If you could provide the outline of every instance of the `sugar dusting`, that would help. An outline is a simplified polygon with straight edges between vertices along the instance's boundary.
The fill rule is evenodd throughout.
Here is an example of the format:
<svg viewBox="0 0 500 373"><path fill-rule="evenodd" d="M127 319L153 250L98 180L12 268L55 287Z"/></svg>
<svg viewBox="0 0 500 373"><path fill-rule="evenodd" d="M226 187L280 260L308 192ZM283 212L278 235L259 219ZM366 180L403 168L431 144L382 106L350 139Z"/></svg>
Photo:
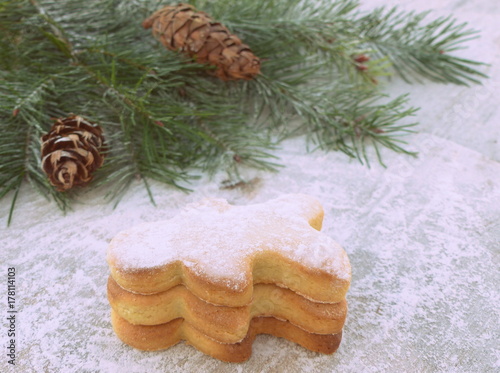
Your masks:
<svg viewBox="0 0 500 373"><path fill-rule="evenodd" d="M277 175L262 174L263 185L254 199L237 191L219 190L217 182L203 181L191 196L153 184L157 197L157 208L147 203L147 195L138 183L114 211L108 204L83 205L64 217L41 197L28 193L20 195L19 213L30 219L16 219L11 228L2 230L7 264L19 268L19 359L17 369L24 372L62 371L139 372L147 365L149 372L213 371L230 372L235 370L272 372L281 367L291 372L308 371L321 372L335 370L348 372L413 371L494 371L498 363L498 297L499 185L500 165L458 145L421 134L413 139L421 151L421 158L413 160L388 154L390 165L387 169L375 166L370 169L348 161L339 154L301 154L301 141L288 141L281 153L289 166ZM259 335L254 345L254 355L247 364L235 366L213 360L182 343L166 351L146 353L125 346L114 335L109 322L109 305L106 299L107 264L105 258L109 241L121 231L140 223L171 219L181 214L183 206L210 196L226 199L238 206L264 202L277 196L282 192L315 194L325 207L324 233L335 238L346 248L353 268L352 286L348 294L349 310L341 348L332 356L317 355L282 339ZM61 232L55 232L53 219L43 219L48 212L55 217ZM330 172L324 174L324 164L337 164ZM308 247L297 245L299 254Z"/></svg>
<svg viewBox="0 0 500 373"><path fill-rule="evenodd" d="M175 217L169 220L142 224L120 233L111 242L108 252L108 256L119 270L126 271L141 269L157 268L171 263L180 261L199 275L206 276L212 281L223 284L233 289L240 289L250 280L246 278L252 258L259 253L270 251L278 253L284 257L316 270L332 274L339 278L348 280L350 276L350 266L344 251L334 240L317 231L309 225L307 218L320 211L319 203L311 197L294 193L263 203L244 206L232 206L223 199L207 199L197 204L192 204Z"/></svg>

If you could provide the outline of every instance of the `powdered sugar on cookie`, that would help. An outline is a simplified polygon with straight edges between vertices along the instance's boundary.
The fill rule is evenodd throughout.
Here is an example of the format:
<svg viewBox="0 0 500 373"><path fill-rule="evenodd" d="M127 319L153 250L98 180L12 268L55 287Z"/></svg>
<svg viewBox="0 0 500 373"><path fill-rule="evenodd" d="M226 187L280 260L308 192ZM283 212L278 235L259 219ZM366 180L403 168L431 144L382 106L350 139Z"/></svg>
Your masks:
<svg viewBox="0 0 500 373"><path fill-rule="evenodd" d="M312 227L310 221L320 215L319 227L323 213L321 206L314 198L303 195L287 195L266 203L244 206L233 206L220 199L209 199L187 206L183 212L171 220L142 224L119 234L112 240L108 250L108 261L121 271L133 271L158 268L178 261L195 273L208 278L213 282L236 290L248 284L248 268L252 268L254 259L269 252L279 253L283 258L298 263L315 271L325 272L338 278L348 280L350 276L350 265L344 250L335 241Z"/></svg>

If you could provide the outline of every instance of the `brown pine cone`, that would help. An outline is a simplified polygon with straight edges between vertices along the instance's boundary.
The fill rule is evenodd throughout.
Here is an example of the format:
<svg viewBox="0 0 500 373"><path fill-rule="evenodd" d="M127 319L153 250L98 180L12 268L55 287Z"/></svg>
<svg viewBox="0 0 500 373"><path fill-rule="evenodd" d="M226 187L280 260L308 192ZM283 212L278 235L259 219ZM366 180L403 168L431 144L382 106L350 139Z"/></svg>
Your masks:
<svg viewBox="0 0 500 373"><path fill-rule="evenodd" d="M231 33L224 25L216 22L206 13L197 11L194 7L188 4L179 4L175 6L167 6L157 11L143 22L143 28L152 28L153 35L168 49L181 52L195 59L197 63L216 66L215 75L223 80L232 80L241 79L250 80L260 72L260 59L255 56L247 45L243 44L239 38Z"/></svg>
<svg viewBox="0 0 500 373"><path fill-rule="evenodd" d="M65 191L75 186L83 186L87 184L92 180L94 171L98 168L102 166L104 159L104 139L102 135L102 129L97 125L80 116L72 115L66 118L58 118L49 132L42 137L41 155L42 159L42 168L49 178L50 183L59 191Z"/></svg>

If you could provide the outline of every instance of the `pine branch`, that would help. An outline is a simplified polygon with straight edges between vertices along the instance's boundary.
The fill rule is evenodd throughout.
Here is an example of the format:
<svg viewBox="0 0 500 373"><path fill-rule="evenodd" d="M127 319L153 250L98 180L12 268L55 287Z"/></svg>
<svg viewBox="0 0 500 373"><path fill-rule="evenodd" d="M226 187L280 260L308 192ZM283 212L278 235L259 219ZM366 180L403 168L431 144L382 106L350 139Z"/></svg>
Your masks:
<svg viewBox="0 0 500 373"><path fill-rule="evenodd" d="M231 178L237 178L241 166L275 170L280 166L273 153L278 141L297 134L306 134L314 147L326 150L339 150L363 163L370 164L370 148L374 151L381 164L380 147L412 155L402 137L414 130L410 118L416 109L407 107L405 95L392 99L380 94L376 82L393 70L409 82L422 78L458 84L476 83L484 76L478 69L481 64L451 54L477 35L451 18L441 18L425 24L426 15L379 9L370 13L359 13L357 1L329 0L243 0L195 1L194 5L222 22L243 39L262 60L262 74L251 81L222 82L209 75L211 67L197 64L182 55L166 50L141 27L142 20L164 4L162 0L91 0L84 8L78 0L9 0L0 2L0 125L3 135L0 140L0 197L12 196L10 222L21 184L26 180L44 195L50 196L65 210L78 191L58 192L50 186L40 167L40 137L50 129L52 119L78 113L101 125L110 149L103 167L96 172L93 186L114 184L109 196L118 201L133 180L140 178L154 203L154 197L147 180L154 179L184 190L199 173L225 169Z"/></svg>
<svg viewBox="0 0 500 373"><path fill-rule="evenodd" d="M470 83L479 83L479 79L487 76L476 69L484 64L479 62L454 56L450 53L462 48L463 44L478 37L478 32L467 28L467 23L460 23L451 17L442 17L426 23L430 12L417 13L411 12L400 12L396 7L391 9L380 8L368 13L357 12L358 1L335 1L323 0L316 2L315 6L308 2L297 1L277 3L256 0L251 6L243 7L243 12L236 14L231 18L231 13L223 15L224 21L253 45L267 47L255 50L266 58L275 58L277 50L284 45L288 45L287 51L306 51L317 55L351 79L361 77L370 82L377 76L387 75L389 66L385 63L387 59L392 62L391 69L408 82L415 81L420 82L422 78L444 83L466 85ZM359 69L360 65L352 58L363 53L371 54L372 59L370 69ZM232 9L229 5L222 9Z"/></svg>
<svg viewBox="0 0 500 373"><path fill-rule="evenodd" d="M382 146L399 153L416 156L416 153L406 150L407 143L400 138L414 132L412 128L417 124L413 122L407 123L401 122L415 113L416 108L406 108L407 96L401 96L388 102L380 103L384 96L380 95L376 96L369 92L360 92L356 101L352 100L349 95L337 96L337 108L324 112L324 118L316 124L315 128L310 130L312 135L319 148L326 150L338 149L366 164L370 165L370 160L367 154L368 145L373 145L379 162L384 165L378 148ZM345 139L351 140L348 144Z"/></svg>
<svg viewBox="0 0 500 373"><path fill-rule="evenodd" d="M374 81L376 76L384 75L385 63L384 57L378 60L373 59L369 70L360 69L360 64L356 62L355 57L368 51L360 39L346 33L344 29L352 27L351 18L358 5L358 1L335 1L325 0L317 2L313 5L311 2L295 0L291 2L279 2L255 1L245 6L237 12L226 11L221 14L223 22L244 38L266 62L263 67L263 71L269 75L273 75L281 69L281 63L286 65L287 61L301 59L301 68L312 62L330 70L336 69L340 75L345 75L352 81L359 80L370 83ZM233 4L229 9L237 6Z"/></svg>
<svg viewBox="0 0 500 373"><path fill-rule="evenodd" d="M454 56L450 53L461 49L463 44L478 37L478 32L467 28L467 23L460 23L451 17L441 17L427 23L425 21L430 12L417 13L411 12L400 12L395 8L390 9L380 8L360 18L352 32L360 37L367 48L372 48L378 56L387 56L392 61L392 66L398 75L408 82L415 81L420 82L423 78L442 83L451 83L461 85L467 85L471 83L480 83L479 79L487 76L483 73L477 70L483 63Z"/></svg>
<svg viewBox="0 0 500 373"><path fill-rule="evenodd" d="M282 81L262 76L254 82L256 92L252 95L261 98L261 106L268 106L272 121L281 127L282 137L287 137L297 134L307 134L317 147L323 150L340 150L347 155L367 164L371 163L366 155L366 148L372 143L375 147L384 146L394 151L411 155L417 155L404 148L405 142L398 138L413 132L412 128L416 123L400 123L404 119L413 115L417 109L405 107L407 103L407 96L402 96L388 102L385 96L371 88L340 84L333 89L330 84L322 86L316 85L317 90L312 95L310 89L305 95L302 89ZM301 118L301 125L292 129L282 127L288 121L282 116L291 110L295 111L295 117ZM378 157L379 162L383 164L382 158Z"/></svg>
<svg viewBox="0 0 500 373"><path fill-rule="evenodd" d="M3 112L11 110L11 114L6 120L0 147L0 158L6 161L0 163L0 198L14 190L8 222L10 222L21 184L26 179L44 196L51 195L63 211L68 206L68 200L66 196L55 192L48 182L40 167L40 138L43 132L39 124L42 120L50 120L41 108L49 109L50 105L47 99L53 88L53 82L50 76L40 82L36 82L33 86L18 84L5 84L1 90L16 92L17 100L13 102L5 100L0 107ZM11 98L12 96L4 95Z"/></svg>

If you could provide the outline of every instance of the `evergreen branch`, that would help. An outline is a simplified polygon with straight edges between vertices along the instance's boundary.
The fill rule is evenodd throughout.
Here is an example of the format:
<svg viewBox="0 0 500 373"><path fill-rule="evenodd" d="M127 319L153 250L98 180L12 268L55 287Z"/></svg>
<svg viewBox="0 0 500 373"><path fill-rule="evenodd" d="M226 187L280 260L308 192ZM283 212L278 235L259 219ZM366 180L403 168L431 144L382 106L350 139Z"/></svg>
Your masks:
<svg viewBox="0 0 500 373"><path fill-rule="evenodd" d="M337 96L338 101L336 110L325 113L325 117L312 131L319 148L326 150L336 149L337 147L352 157L356 158L361 162L369 165L370 161L367 152L368 145L373 145L379 162L384 165L379 150L379 145L400 153L416 156L416 153L407 150L402 146L407 144L400 137L413 133L412 127L417 124L413 122L401 124L406 118L414 115L416 108L406 108L407 95L401 96L388 102L379 102L385 97L379 94L375 95L370 92L360 92L356 100L352 100L348 94L343 97ZM337 135L338 140L333 136L326 136L333 131ZM344 138L350 139L350 147L345 143Z"/></svg>
<svg viewBox="0 0 500 373"><path fill-rule="evenodd" d="M479 79L487 76L476 68L485 64L451 55L466 42L477 38L477 31L468 29L466 23L459 23L451 17L444 17L425 23L429 13L399 12L396 7L388 10L380 8L368 13L354 12L359 4L355 1L333 1L321 0L314 6L310 3L301 1L285 2L278 4L258 0L243 8L243 12L235 13L230 11L235 5L221 7L229 12L221 14L225 23L245 37L251 45L256 45L255 51L266 58L275 58L276 52L284 45L288 46L287 51L316 53L344 74L348 74L352 80L358 76L372 82L376 76L386 75L388 66L383 63L388 59L392 62L392 69L401 77L407 81L420 81L424 78L443 83L466 85L470 83L479 83ZM366 70L360 69L353 57L364 53L371 54L374 59L380 61L380 65Z"/></svg>
<svg viewBox="0 0 500 373"><path fill-rule="evenodd" d="M475 69L485 64L479 62L450 55L466 42L478 38L478 32L467 28L467 23L459 23L451 17L442 17L428 23L424 23L430 12L417 13L411 12L398 12L397 8L388 9L380 8L358 19L357 25L352 32L358 35L368 48L372 48L378 56L386 56L392 61L392 65L397 74L408 82L419 81L424 78L443 83L451 83L461 85L466 85L470 83L479 83L479 78L486 78L485 74Z"/></svg>
<svg viewBox="0 0 500 373"><path fill-rule="evenodd" d="M340 75L347 75L353 82L359 79L369 83L374 82L376 76L385 74L384 69L384 59L371 62L371 68L366 70L360 68L360 64L356 62L355 57L366 52L366 47L362 45L362 41L344 32L351 27L351 22L348 18L358 6L358 1L323 0L314 5L306 1L295 1L289 2L277 2L255 1L245 7L237 13L229 11L221 15L223 22L240 35L250 44L258 55L263 57L266 61L262 70L269 75L274 75L275 69L280 69L280 64L300 58L303 62L296 68L303 68L309 62L320 63L329 70L336 69Z"/></svg>
<svg viewBox="0 0 500 373"><path fill-rule="evenodd" d="M358 2L347 0L241 0L195 0L194 5L228 26L262 59L262 74L250 81L222 82L206 74L212 68L193 63L190 59L165 50L140 26L143 19L164 4L162 0L93 0L84 8L78 0L12 0L0 2L0 125L3 135L0 139L0 198L12 195L9 223L24 179L45 196L51 196L63 210L79 192L55 192L40 167L40 137L50 129L51 118L76 113L102 125L109 148L104 166L96 172L93 186L115 185L108 197L118 201L134 179L141 178L153 204L155 200L147 180L154 179L184 190L198 173L225 169L232 178L238 177L239 167L252 167L275 171L279 167L272 151L281 139L305 133L315 148L341 151L369 166L372 149L382 165L381 147L412 155L401 137L413 131L414 123L408 120L416 109L406 107L406 96L390 99L379 92L376 84L379 78L393 71L408 81L417 81L422 78L457 84L477 83L485 75L478 70L483 64L451 54L478 35L449 17L426 22L427 13L415 14L382 9L363 14L357 10Z"/></svg>
<svg viewBox="0 0 500 373"><path fill-rule="evenodd" d="M122 108L115 114L121 117L122 131L126 137L122 140L128 145L126 153L130 155L128 165L133 165L133 172L128 172L128 178L122 181L128 184L129 180L140 175L142 179L149 176L182 189L176 181L189 178L182 173L165 166L170 163L167 155L173 156L168 145L161 141L167 134L172 143L172 132L165 123L172 124L172 116L167 117L161 120L144 106L144 98L138 100L116 84L116 72L115 63L117 55L108 51L97 50L101 55L113 57L111 77L106 77L108 71L104 74L96 69L97 65L85 61L85 50L75 53L72 44L65 35L64 31L47 10L40 8L38 2L32 2L37 6L45 21L49 23L51 31L43 31L43 35L61 51L66 57L71 58L73 66L78 67L101 87L105 97L112 97L114 103L110 106ZM129 59L121 58L119 60L134 68L147 71L138 79L141 81L155 70L133 62ZM124 125L131 121L125 119L123 114L125 110L133 123L135 120L136 114L142 116L147 122L141 121L140 126L135 123ZM203 113L189 112L181 115L204 115ZM185 152L175 157L178 159L185 158ZM253 164L264 166L266 162L258 161ZM249 155L250 160L257 157L256 153ZM88 52L95 52L96 48L87 48ZM133 131L134 128L140 128L140 131ZM170 114L178 116L179 112ZM180 70L178 62L176 69ZM111 169L113 166L113 161L111 161Z"/></svg>
<svg viewBox="0 0 500 373"><path fill-rule="evenodd" d="M415 123L399 124L400 121L413 115L416 109L412 108L405 108L407 97L402 96L388 102L380 102L386 97L372 88L367 87L347 85L340 82L334 87L330 84L316 85L314 93L309 87L296 86L288 83L286 79L274 79L261 75L258 79L248 84L252 86L248 94L252 97L259 97L254 107L256 112L262 113L266 112L268 116L264 121L274 123L283 138L299 134L305 134L322 150L339 150L352 157L369 164L366 154L366 147L372 144L382 145L396 152L412 155L416 154L403 148L404 142L396 137L411 133ZM301 118L300 125L293 127L283 125L290 122L294 118ZM382 160L379 156L379 161L383 164Z"/></svg>
<svg viewBox="0 0 500 373"><path fill-rule="evenodd" d="M14 191L11 204L11 211L13 211L22 181L26 179L45 197L51 195L63 211L67 205L67 198L55 192L48 182L40 167L39 159L40 155L40 138L43 132L40 122L49 121L50 103L48 99L54 90L54 76L49 76L32 85L19 82L5 82L0 91L8 99L0 104L1 112L7 114L2 116L5 122L0 150L0 158L6 161L0 163L0 198L5 197L9 192ZM9 223L13 217L9 212Z"/></svg>

